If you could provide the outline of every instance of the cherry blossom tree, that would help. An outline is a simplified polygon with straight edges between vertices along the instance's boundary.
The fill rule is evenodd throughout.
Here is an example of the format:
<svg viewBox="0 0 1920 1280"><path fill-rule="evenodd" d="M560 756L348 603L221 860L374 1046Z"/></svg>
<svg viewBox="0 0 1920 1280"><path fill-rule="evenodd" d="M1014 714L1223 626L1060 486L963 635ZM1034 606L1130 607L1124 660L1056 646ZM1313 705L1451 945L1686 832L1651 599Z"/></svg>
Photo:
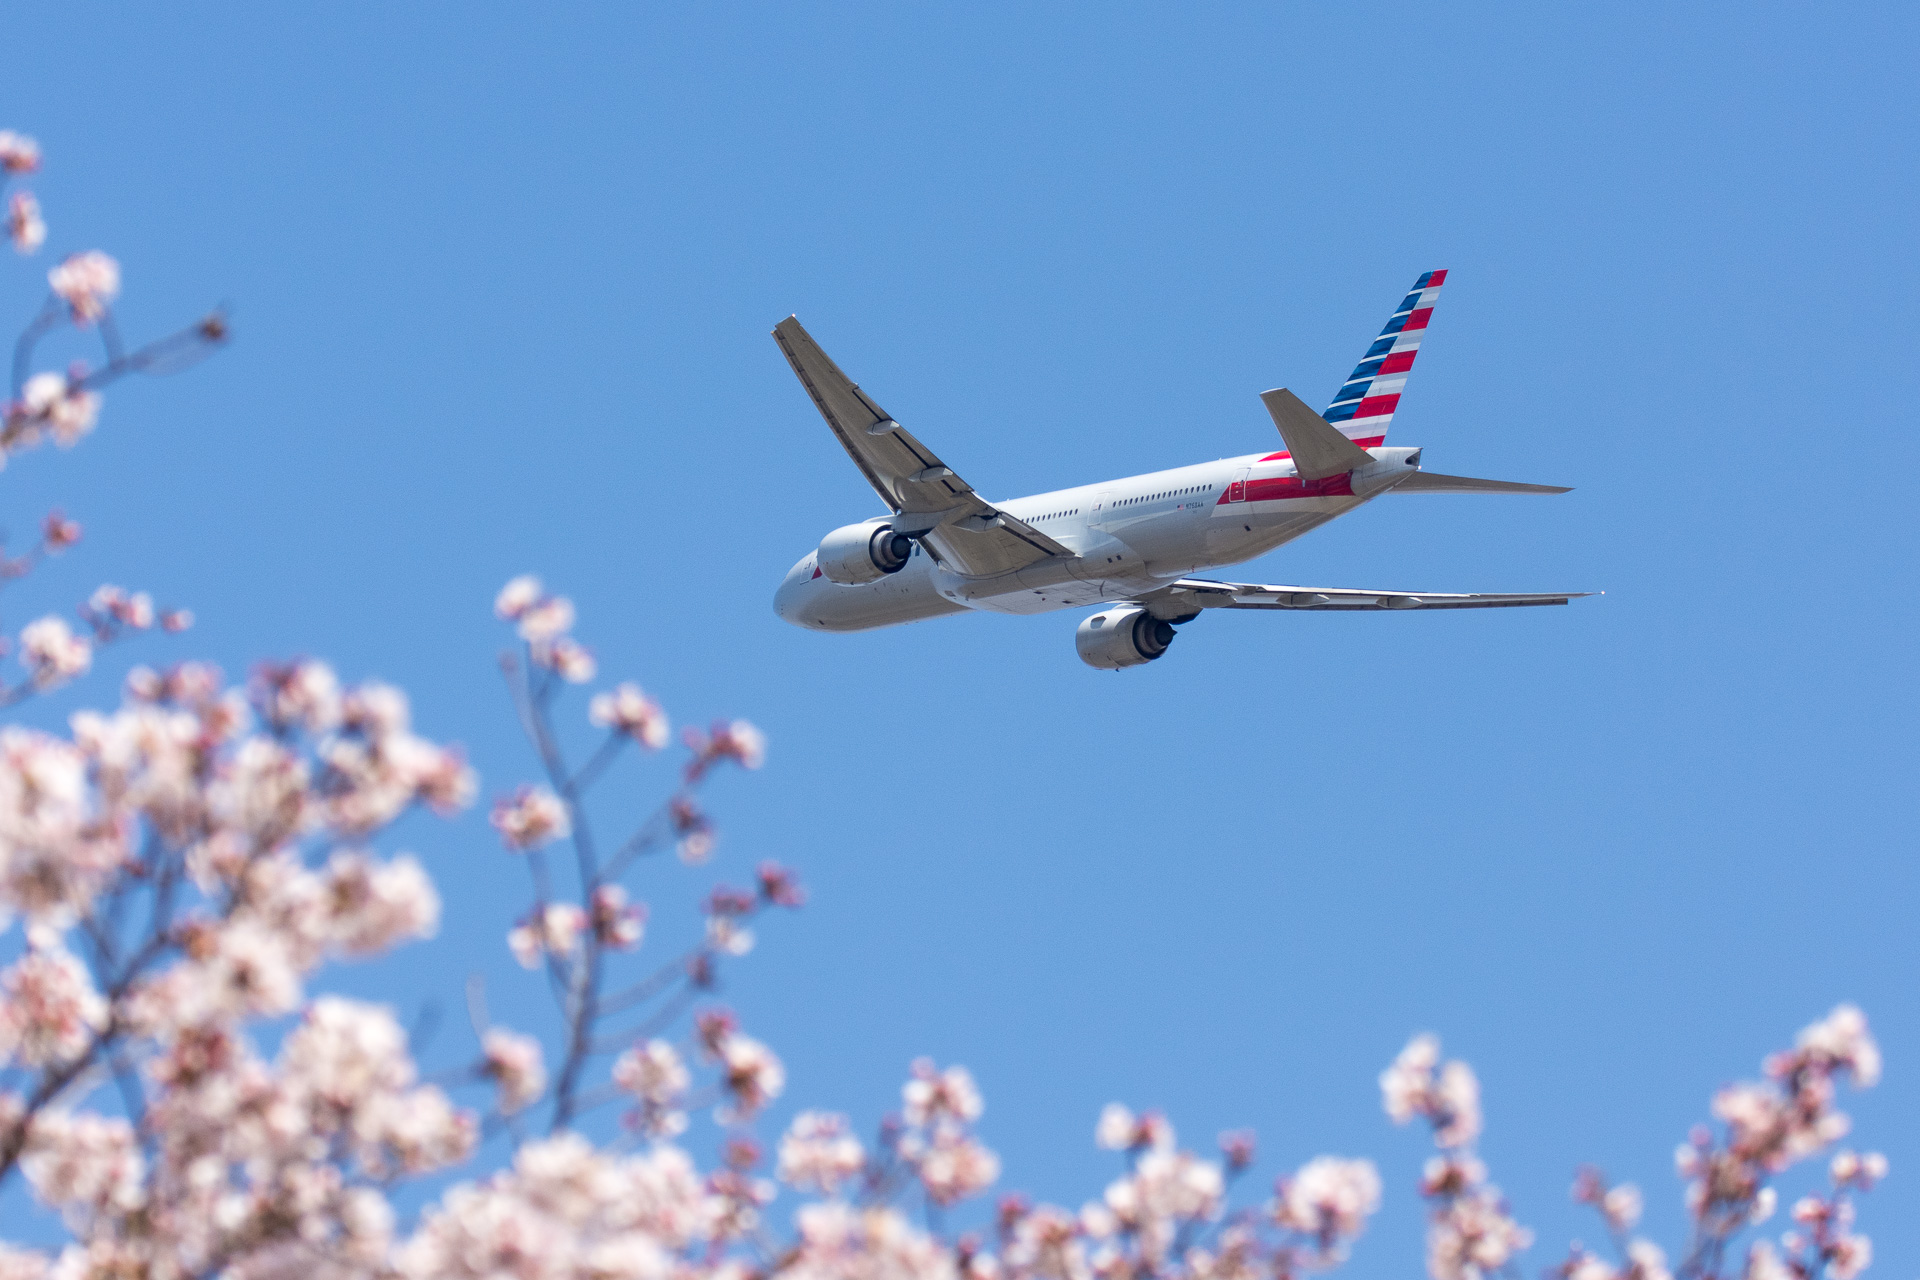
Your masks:
<svg viewBox="0 0 1920 1280"><path fill-rule="evenodd" d="M1210 1155L1184 1147L1164 1114L1107 1105L1092 1137L1119 1162L1114 1181L1078 1209L1000 1195L1001 1162L980 1136L984 1099L965 1067L912 1062L896 1108L866 1140L844 1115L803 1109L765 1154L753 1129L788 1084L780 1058L713 999L720 970L751 951L760 918L806 901L794 872L763 862L750 885L713 887L694 946L645 965L648 914L637 885L652 859L704 864L715 839L701 790L718 771L761 766L763 736L739 719L680 734L677 783L655 811L610 824L595 789L626 756L674 750L667 712L632 681L603 686L572 602L528 575L505 585L493 609L513 637L499 665L540 775L498 791L489 813L505 857L525 866L528 897L503 942L552 995L552 1020L534 1028L497 1025L477 980L466 993L472 1045L428 1070L394 1009L326 992L330 969L433 935L442 905L419 859L378 848L407 814L452 815L476 802L481 784L460 749L415 730L404 693L306 659L263 663L237 685L203 662L132 670L114 709L73 714L65 734L0 726L0 1196L28 1194L61 1217L67 1240L47 1248L0 1240L0 1280L154 1277L589 1280L1122 1280L1289 1280L1344 1263L1383 1200L1383 1179L1370 1160L1320 1154L1256 1191L1254 1134L1224 1133ZM1884 1158L1842 1149L1829 1158L1830 1191L1799 1200L1786 1233L1739 1247L1775 1214L1777 1175L1834 1147L1849 1130L1836 1091L1875 1083L1880 1057L1863 1014L1842 1005L1765 1063L1763 1082L1724 1088L1677 1156L1694 1235L1675 1256L1636 1235L1642 1193L1583 1169L1572 1194L1599 1214L1610 1253L1575 1246L1553 1272L1567 1280L1853 1280L1872 1257L1854 1222L1857 1199L1888 1173ZM125 348L112 318L120 267L103 253L81 252L48 270L48 295L17 341L0 459L48 439L68 447L94 429L109 382L185 367L226 340L219 314L141 348ZM1434 1280L1516 1276L1533 1238L1474 1151L1484 1126L1477 1077L1423 1034L1381 1074L1383 1107L1395 1122L1425 1121L1435 1147L1416 1184L1429 1210L1427 1268ZM102 585L75 613L27 623L12 646L23 672L0 696L13 704L87 674L96 646L191 621L140 593ZM19 578L80 539L80 525L55 511L29 551L0 559L0 579ZM64 326L100 341L103 363L34 373L40 341ZM21 189L7 196L8 237L26 255L49 235L37 200ZM0 174L17 181L42 162L32 139L0 131ZM681 1140L696 1121L719 1129L718 1159L703 1169ZM600 735L584 760L569 758L561 726L582 721ZM401 1211L410 1183L431 1193L420 1212Z"/></svg>

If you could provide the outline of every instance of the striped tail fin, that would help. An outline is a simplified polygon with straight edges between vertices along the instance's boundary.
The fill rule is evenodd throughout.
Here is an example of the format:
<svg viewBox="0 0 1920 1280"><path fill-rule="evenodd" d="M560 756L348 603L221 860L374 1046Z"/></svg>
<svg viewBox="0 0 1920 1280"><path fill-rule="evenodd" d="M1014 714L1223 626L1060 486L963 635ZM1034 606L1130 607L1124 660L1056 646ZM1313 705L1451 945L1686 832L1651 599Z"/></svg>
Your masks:
<svg viewBox="0 0 1920 1280"><path fill-rule="evenodd" d="M1448 271L1441 269L1422 274L1322 416L1362 448L1382 444Z"/></svg>

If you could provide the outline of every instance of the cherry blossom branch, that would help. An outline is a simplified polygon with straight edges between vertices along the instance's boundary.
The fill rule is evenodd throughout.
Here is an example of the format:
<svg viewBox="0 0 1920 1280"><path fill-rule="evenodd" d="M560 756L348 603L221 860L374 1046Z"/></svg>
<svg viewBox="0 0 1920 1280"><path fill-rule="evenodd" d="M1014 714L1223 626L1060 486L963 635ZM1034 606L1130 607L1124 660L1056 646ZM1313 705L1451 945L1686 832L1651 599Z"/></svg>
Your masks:
<svg viewBox="0 0 1920 1280"><path fill-rule="evenodd" d="M164 631L179 632L191 624L191 614L181 609L157 613L145 593L130 593L105 584L77 611L90 636L78 634L61 618L53 614L30 624L22 631L18 647L22 662L29 670L29 681L10 686L0 682L0 709L8 709L69 682L90 669L95 651L148 631L158 622Z"/></svg>
<svg viewBox="0 0 1920 1280"><path fill-rule="evenodd" d="M231 327L223 309L216 309L198 320L128 352L124 349L111 309L103 306L97 320L107 363L98 368L86 370L68 378L68 392L96 392L132 374L163 376L180 372L201 362L231 338ZM66 309L59 294L52 294L15 341L12 365L12 394L16 401L24 399L33 356L40 342L66 318Z"/></svg>
<svg viewBox="0 0 1920 1280"><path fill-rule="evenodd" d="M690 861L703 857L711 839L693 795L718 761L729 759L758 764L758 733L739 723L688 737L694 753L674 794L604 863L600 860L586 797L630 739L655 750L665 743L666 724L657 706L630 684L594 697L589 718L609 731L579 770L570 768L552 719L555 701L566 685L591 679L596 668L590 653L569 635L575 616L570 600L548 595L536 580L526 576L508 584L496 603L496 613L517 624L523 649L500 658L516 714L545 775L546 788L525 787L495 806L493 819L509 849L534 857L550 840L567 839L573 847L580 892L589 910L554 900L538 866L534 909L509 937L524 964L543 958L555 980L563 1027L563 1050L554 1088L549 1133L565 1130L578 1114L581 1077L590 1059L618 1047L596 1031L608 1009L602 993L610 951L627 948L639 940L641 909L627 906L620 878L636 857L668 830L678 832ZM719 951L748 943L741 900L731 897L709 914L709 944L679 968L695 988L706 988ZM669 1002L666 1019L650 1018L639 1030L656 1030L684 1010L685 998ZM613 1008L626 1008L653 988L650 981L622 993ZM789 905L798 904L798 890L788 885Z"/></svg>
<svg viewBox="0 0 1920 1280"><path fill-rule="evenodd" d="M566 810L566 824L575 852L579 878L588 893L596 887L597 869L588 817L554 734L549 714L552 683L546 682L536 689L527 677L533 663L531 649L526 664L503 661L524 726L551 783L562 797ZM599 940L591 931L584 940L584 954L570 964L563 1003L566 1049L555 1089L550 1133L565 1128L573 1118L580 1073L590 1052L594 1008L602 969Z"/></svg>
<svg viewBox="0 0 1920 1280"><path fill-rule="evenodd" d="M14 347L11 370L12 395L17 400L22 396L30 367L33 351L43 336L61 323L65 313L56 297L50 295L34 318L30 320L16 340Z"/></svg>
<svg viewBox="0 0 1920 1280"><path fill-rule="evenodd" d="M101 987L99 1023L44 1069L0 1138L0 1183L12 1173L37 1131L39 1115L104 1059L120 1079L129 1117L137 1123L146 1106L127 1085L136 1075L127 1053L127 1040L150 1035L132 997L150 998L149 972L163 959L179 956L188 964L224 966L239 999L251 1003L277 979L256 967L269 958L236 953L223 961L224 934L237 939L254 916L276 912L272 885L255 879L265 873L278 885L301 864L285 841L296 833L298 810L332 810L320 852L332 851L333 898L343 909L359 899L389 915L377 920L340 916L337 943L349 950L381 945L395 931L418 929L419 903L383 899L383 894L410 893L411 866L394 866L391 876L339 852L339 837L358 839L377 834L414 803L452 803L472 786L455 758L407 735L391 704L377 689L336 703L331 674L310 663L263 675L255 691L270 724L303 717L317 731L347 718L347 737L335 740L325 770L311 791L284 737L255 739L236 750L233 765L259 771L258 803L242 806L246 826L234 830L221 821L236 774L212 767L211 749L238 727L238 718L205 673L183 667L165 679L148 673L129 682L155 699L122 713L127 729L146 722L147 706L187 705L203 729L179 767L164 770L167 779L193 778L210 789L183 813L174 801L127 815L121 827L148 824L141 856L117 860L102 886L78 900L72 913L93 941ZM202 870L220 880L214 912L175 925L174 900L190 852L231 835L243 837ZM152 906L145 938L124 959L94 902L117 914L128 893L141 884L152 885ZM114 724L91 714L76 718L76 733L98 752L98 784L109 794L118 791ZM30 936L28 958L58 976L61 951ZM176 967L170 972L188 983L182 994L210 995L210 981ZM407 775L349 771L384 760L410 761ZM84 988L65 995L49 987L36 1001L50 1017L60 1007L48 998L85 998ZM84 1028L83 1014L68 1017L66 1035ZM265 870L278 857L281 870ZM170 822L172 839L160 838Z"/></svg>
<svg viewBox="0 0 1920 1280"><path fill-rule="evenodd" d="M568 780L563 794L581 795L586 791L620 752L627 740L623 734L610 733L582 768Z"/></svg>
<svg viewBox="0 0 1920 1280"><path fill-rule="evenodd" d="M0 1187L4 1187L24 1152L35 1117L94 1065L101 1054L111 1048L126 1028L118 1004L145 968L165 953L171 941L164 937L149 938L105 994L109 1012L106 1024L88 1039L84 1047L76 1056L44 1072L25 1101L11 1127L0 1133Z"/></svg>
<svg viewBox="0 0 1920 1280"><path fill-rule="evenodd" d="M690 948L680 956L664 964L652 974L619 992L603 997L594 1010L599 1017L623 1011L662 993L675 981L687 977L693 965L710 951L705 943Z"/></svg>
<svg viewBox="0 0 1920 1280"><path fill-rule="evenodd" d="M666 1004L643 1022L595 1041L591 1050L597 1054L618 1052L636 1043L646 1041L660 1034L682 1016L699 997L702 989L689 982L687 986L672 995Z"/></svg>

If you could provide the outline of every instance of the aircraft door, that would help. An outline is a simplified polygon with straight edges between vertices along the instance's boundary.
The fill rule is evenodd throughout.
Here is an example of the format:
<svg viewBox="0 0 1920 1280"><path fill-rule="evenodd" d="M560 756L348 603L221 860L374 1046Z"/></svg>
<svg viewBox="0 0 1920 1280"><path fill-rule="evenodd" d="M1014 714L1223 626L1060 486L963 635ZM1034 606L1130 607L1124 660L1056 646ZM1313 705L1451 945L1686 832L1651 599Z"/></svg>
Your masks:
<svg viewBox="0 0 1920 1280"><path fill-rule="evenodd" d="M1089 527L1097 528L1105 526L1112 503L1112 491L1100 491L1094 497L1091 504L1088 522Z"/></svg>
<svg viewBox="0 0 1920 1280"><path fill-rule="evenodd" d="M1250 468L1239 468L1227 490L1227 502L1244 502L1246 498L1246 482L1250 473Z"/></svg>

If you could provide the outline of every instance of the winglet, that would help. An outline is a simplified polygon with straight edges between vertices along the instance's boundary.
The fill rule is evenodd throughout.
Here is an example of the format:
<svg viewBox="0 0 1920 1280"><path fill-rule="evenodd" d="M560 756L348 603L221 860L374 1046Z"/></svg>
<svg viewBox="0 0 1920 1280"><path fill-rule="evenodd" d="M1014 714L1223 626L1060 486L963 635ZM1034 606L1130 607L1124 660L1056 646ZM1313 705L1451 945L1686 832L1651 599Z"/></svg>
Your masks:
<svg viewBox="0 0 1920 1280"><path fill-rule="evenodd" d="M1284 388L1262 392L1261 397L1287 445L1299 477L1311 480L1342 474L1372 463L1374 458Z"/></svg>

